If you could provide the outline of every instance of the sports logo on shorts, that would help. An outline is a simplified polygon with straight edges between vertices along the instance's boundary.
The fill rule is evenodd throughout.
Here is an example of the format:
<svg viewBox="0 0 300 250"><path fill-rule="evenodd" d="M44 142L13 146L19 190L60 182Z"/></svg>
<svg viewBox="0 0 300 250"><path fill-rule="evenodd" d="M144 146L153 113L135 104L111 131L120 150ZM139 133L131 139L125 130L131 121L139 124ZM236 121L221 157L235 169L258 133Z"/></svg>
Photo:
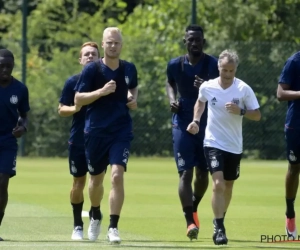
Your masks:
<svg viewBox="0 0 300 250"><path fill-rule="evenodd" d="M127 158L129 157L129 151L126 147L123 152L123 156Z"/></svg>
<svg viewBox="0 0 300 250"><path fill-rule="evenodd" d="M177 154L178 158L177 163L178 161L178 166L182 167L185 166L185 162L183 158L182 158L180 153Z"/></svg>
<svg viewBox="0 0 300 250"><path fill-rule="evenodd" d="M123 152L123 157L124 157L123 161L126 165L127 164L130 152L129 151L126 147Z"/></svg>
<svg viewBox="0 0 300 250"><path fill-rule="evenodd" d="M295 156L293 151L291 149L290 152L289 157L290 161L294 161L293 162L297 160L297 157Z"/></svg>
<svg viewBox="0 0 300 250"><path fill-rule="evenodd" d="M236 171L236 176L239 176L240 172L240 165L238 165Z"/></svg>
<svg viewBox="0 0 300 250"><path fill-rule="evenodd" d="M10 99L10 102L13 104L17 104L18 102L18 97L16 95L12 95Z"/></svg>
<svg viewBox="0 0 300 250"><path fill-rule="evenodd" d="M94 169L90 163L90 161L88 161L88 169L90 172L94 172Z"/></svg>
<svg viewBox="0 0 300 250"><path fill-rule="evenodd" d="M16 157L15 155L13 162L13 166L12 170L15 171L16 171Z"/></svg>
<svg viewBox="0 0 300 250"><path fill-rule="evenodd" d="M74 161L71 161L71 169L72 173L75 173L73 174L77 173L77 167L76 169Z"/></svg>
<svg viewBox="0 0 300 250"><path fill-rule="evenodd" d="M211 159L211 167L214 168L218 167L219 165L219 163L215 156L212 156Z"/></svg>
<svg viewBox="0 0 300 250"><path fill-rule="evenodd" d="M127 76L125 76L125 81L128 86L129 83L129 77Z"/></svg>

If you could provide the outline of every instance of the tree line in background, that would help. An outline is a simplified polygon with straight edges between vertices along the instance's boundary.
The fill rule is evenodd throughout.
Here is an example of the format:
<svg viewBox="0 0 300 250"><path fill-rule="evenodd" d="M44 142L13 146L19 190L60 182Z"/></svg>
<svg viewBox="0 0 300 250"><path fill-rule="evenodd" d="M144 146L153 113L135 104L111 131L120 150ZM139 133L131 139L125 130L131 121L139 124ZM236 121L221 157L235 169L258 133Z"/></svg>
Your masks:
<svg viewBox="0 0 300 250"><path fill-rule="evenodd" d="M131 153L140 156L172 156L171 116L165 91L166 69L167 62L172 58L186 53L182 43L185 27L191 23L191 1L183 0L131 0L48 0L31 0L29 4L28 19L27 78L26 82L30 92L30 102L31 106L29 131L26 137L25 153L29 156L66 156L71 118L60 118L57 113L58 100L65 81L68 77L81 71L81 67L78 63L80 45L87 41L96 41L100 45L104 27L117 26L122 30L125 42L122 54L122 58L135 63L138 71L140 92L138 101L139 109L133 113L135 137ZM235 49L239 54L241 62L236 75L252 86L258 97L263 117L260 123L244 121L244 141L245 157L276 159L284 157L284 143L283 130L286 108L286 103L279 103L276 99L276 92L278 77L285 61L289 56L299 50L300 34L300 23L297 15L300 11L300 3L296 0L235 0L229 1L214 0L203 0L197 2L197 23L203 27L207 41L205 52L217 56L225 49ZM21 31L22 25L21 0L0 0L0 46L12 50L16 57L15 77L21 80Z"/></svg>

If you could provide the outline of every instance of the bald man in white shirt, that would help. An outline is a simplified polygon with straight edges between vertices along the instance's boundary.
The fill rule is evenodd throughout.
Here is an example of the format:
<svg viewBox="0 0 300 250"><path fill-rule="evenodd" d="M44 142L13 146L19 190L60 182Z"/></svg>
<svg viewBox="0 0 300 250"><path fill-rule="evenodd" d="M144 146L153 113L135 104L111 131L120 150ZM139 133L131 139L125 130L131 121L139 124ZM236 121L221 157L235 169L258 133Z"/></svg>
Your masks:
<svg viewBox="0 0 300 250"><path fill-rule="evenodd" d="M241 80L235 77L239 61L238 56L234 51L225 50L220 55L218 61L218 65L220 77L203 83L199 89L199 96L194 108L194 115L193 120L188 126L187 131L192 134L197 134L199 130L199 122L205 107L206 102L208 102L208 118L204 142L204 150L207 163L212 177L213 185L213 190L212 205L214 216L214 227L213 240L216 245L228 244L224 222L224 217L230 203L234 181L238 179L240 174L240 162L242 157L243 147L242 125L243 117L258 122L261 118L260 107L256 97L251 87Z"/></svg>

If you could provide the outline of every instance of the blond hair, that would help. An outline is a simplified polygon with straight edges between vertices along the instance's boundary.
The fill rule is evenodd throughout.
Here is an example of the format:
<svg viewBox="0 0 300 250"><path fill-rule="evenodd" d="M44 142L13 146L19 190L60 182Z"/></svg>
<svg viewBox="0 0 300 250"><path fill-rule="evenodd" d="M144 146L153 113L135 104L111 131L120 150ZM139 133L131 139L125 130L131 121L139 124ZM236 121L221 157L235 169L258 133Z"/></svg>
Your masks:
<svg viewBox="0 0 300 250"><path fill-rule="evenodd" d="M82 44L80 52L80 58L82 55L82 50L83 48L88 46L96 48L98 53L98 56L100 56L99 48L97 43L89 41L90 42L84 42L86 43Z"/></svg>
<svg viewBox="0 0 300 250"><path fill-rule="evenodd" d="M237 67L239 63L239 59L238 55L235 51L231 50L225 50L219 55L218 64L220 66L222 60L226 58L227 59L229 63L234 63L236 66Z"/></svg>
<svg viewBox="0 0 300 250"><path fill-rule="evenodd" d="M118 34L121 38L121 40L123 40L122 37L122 33L120 29L116 27L110 27L106 28L103 32L103 40L105 40L105 38L109 35L107 34L115 33L113 34Z"/></svg>

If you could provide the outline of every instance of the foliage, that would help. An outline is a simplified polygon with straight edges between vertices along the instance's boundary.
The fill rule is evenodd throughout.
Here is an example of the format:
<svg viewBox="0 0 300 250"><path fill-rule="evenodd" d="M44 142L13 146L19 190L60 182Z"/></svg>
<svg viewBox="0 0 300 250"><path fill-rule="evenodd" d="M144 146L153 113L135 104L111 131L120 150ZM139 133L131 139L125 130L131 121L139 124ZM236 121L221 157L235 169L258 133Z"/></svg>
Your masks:
<svg viewBox="0 0 300 250"><path fill-rule="evenodd" d="M170 116L168 102L165 92L166 66L169 60L185 53L182 41L185 27L190 23L191 1L181 0L173 1L169 0L161 1L152 0L135 2L135 6L128 12L129 1L116 0L94 1L69 0L35 1L35 6L31 7L28 18L28 39L27 82L30 92L31 109L30 118L30 129L26 139L26 151L28 155L49 156L65 156L70 119L59 117L57 113L58 98L64 82L69 76L77 73L81 70L77 60L80 45L89 40L101 42L102 30L108 26L119 26L122 30L125 41L122 57L136 64L139 76L139 111L133 112L135 135L132 152L137 155L172 155ZM245 156L275 159L284 156L283 129L285 105L279 104L275 97L278 76L285 60L298 49L297 44L300 40L298 16L300 5L298 0L260 0L232 0L230 6L227 1L215 0L198 1L197 10L198 22L204 29L207 42L205 51L216 56L224 49L230 48L238 50L241 61L238 71L238 76L253 87L259 99L264 119L259 123L245 121L244 131L245 139ZM0 33L1 45L12 49L17 58L21 58L21 15L20 2L15 1L0 15ZM21 78L21 65L18 59L14 73L16 77Z"/></svg>

